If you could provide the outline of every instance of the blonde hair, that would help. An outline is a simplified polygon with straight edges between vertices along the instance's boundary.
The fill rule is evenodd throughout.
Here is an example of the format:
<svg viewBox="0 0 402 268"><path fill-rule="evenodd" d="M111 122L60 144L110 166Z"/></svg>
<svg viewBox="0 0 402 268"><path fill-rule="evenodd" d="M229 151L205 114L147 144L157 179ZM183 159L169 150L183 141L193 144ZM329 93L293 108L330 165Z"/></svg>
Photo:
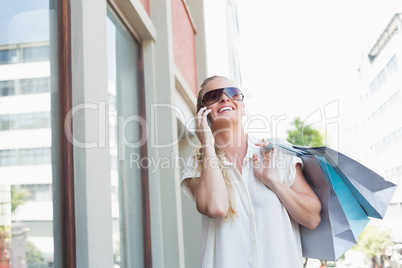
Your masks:
<svg viewBox="0 0 402 268"><path fill-rule="evenodd" d="M222 150L215 144L214 146L216 155L219 163L219 167L223 176L228 193L229 209L227 214L224 219L231 218L232 220L237 216L235 200L234 195L234 191L231 179L228 172L227 168L224 164L224 154ZM227 78L222 76L212 76L205 79L201 85L200 88L197 99L197 113L202 107L202 101L206 85L211 81L218 78L225 79L231 81ZM197 164L197 172L201 172L202 167L203 163L203 149L201 145L196 148L194 159Z"/></svg>

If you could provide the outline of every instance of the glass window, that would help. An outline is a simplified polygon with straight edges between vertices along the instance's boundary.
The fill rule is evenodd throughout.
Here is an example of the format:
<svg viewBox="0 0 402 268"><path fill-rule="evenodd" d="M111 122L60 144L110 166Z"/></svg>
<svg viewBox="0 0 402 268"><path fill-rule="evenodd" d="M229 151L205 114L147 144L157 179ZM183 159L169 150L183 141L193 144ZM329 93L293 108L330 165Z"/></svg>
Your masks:
<svg viewBox="0 0 402 268"><path fill-rule="evenodd" d="M27 114L29 113L18 115L18 125L17 129L29 129L46 128L50 127L50 113L48 112L43 112L39 113L33 113Z"/></svg>
<svg viewBox="0 0 402 268"><path fill-rule="evenodd" d="M43 128L50 128L50 112L41 112L39 113L32 113L16 114L12 114L0 115L0 131L11 130L36 129Z"/></svg>
<svg viewBox="0 0 402 268"><path fill-rule="evenodd" d="M4 81L0 81L0 96L8 96L24 94L28 94L45 93L50 92L50 84L49 77L45 77L43 78L33 78L17 80L17 81L12 80Z"/></svg>
<svg viewBox="0 0 402 268"><path fill-rule="evenodd" d="M12 80L9 80L5 81L0 81L0 92L1 96L10 96L14 95L14 81Z"/></svg>
<svg viewBox="0 0 402 268"><path fill-rule="evenodd" d="M34 86L35 90L34 93L43 93L48 92L50 91L49 78L47 77L45 78L38 78L34 79ZM22 89L22 94L24 94L23 91Z"/></svg>
<svg viewBox="0 0 402 268"><path fill-rule="evenodd" d="M378 77L378 81L379 87L380 87L386 82L387 76L385 68L379 73Z"/></svg>
<svg viewBox="0 0 402 268"><path fill-rule="evenodd" d="M378 90L379 86L377 76L370 84L370 94L372 95Z"/></svg>
<svg viewBox="0 0 402 268"><path fill-rule="evenodd" d="M44 61L49 60L49 46L39 46L37 47L31 47L23 48L23 60L24 62L37 61Z"/></svg>
<svg viewBox="0 0 402 268"><path fill-rule="evenodd" d="M51 191L51 184L33 184L31 185L25 185L18 188L21 189L26 189L26 192L29 192L29 195L27 195L26 200L29 201L50 201L52 200Z"/></svg>
<svg viewBox="0 0 402 268"><path fill-rule="evenodd" d="M15 115L5 114L7 115L0 115L0 131L9 130L13 128L13 127L12 123L16 120L14 120Z"/></svg>
<svg viewBox="0 0 402 268"><path fill-rule="evenodd" d="M31 165L35 164L36 158L36 150L38 149L20 149L19 152L19 159L18 164L21 165Z"/></svg>
<svg viewBox="0 0 402 268"><path fill-rule="evenodd" d="M19 114L15 123L16 127L17 125L16 129L31 129L35 128L36 123L40 123L35 121L37 118L36 113L27 113L25 114Z"/></svg>
<svg viewBox="0 0 402 268"><path fill-rule="evenodd" d="M50 148L31 148L29 149L20 149L19 152L19 159L18 164L21 165L38 165L49 164L51 163L50 158Z"/></svg>
<svg viewBox="0 0 402 268"><path fill-rule="evenodd" d="M20 80L21 94L30 94L34 93L34 79L22 79Z"/></svg>
<svg viewBox="0 0 402 268"><path fill-rule="evenodd" d="M1 49L0 47L0 64L18 63L18 50L16 49Z"/></svg>
<svg viewBox="0 0 402 268"><path fill-rule="evenodd" d="M393 74L398 68L397 57L395 54L387 64L387 68L390 74Z"/></svg>
<svg viewBox="0 0 402 268"><path fill-rule="evenodd" d="M16 165L16 150L12 149L8 150L0 150L0 167L7 166L11 166Z"/></svg>
<svg viewBox="0 0 402 268"><path fill-rule="evenodd" d="M6 63L10 62L9 61L9 52L11 52L7 49L2 49L4 50L0 50L0 62L1 64Z"/></svg>
<svg viewBox="0 0 402 268"><path fill-rule="evenodd" d="M60 252L60 237L54 238L54 234L58 235L54 219L53 202L61 197L52 193L53 183L58 181L58 140L52 140L44 137L31 135L33 129L46 128L53 132L52 137L58 137L58 130L57 121L58 117L57 92L58 85L57 60L57 9L55 0L43 1L19 0L21 1L3 1L0 10L0 61L2 72L0 80L0 96L13 96L14 106L9 108L4 105L0 119L0 134L8 139L0 139L0 198L1 210L0 221L0 245L8 250L11 254L0 256L1 267L62 267L55 264L55 253ZM50 85L56 89L52 94L43 94L37 97L38 101L26 104L26 97L21 95L34 93L49 92ZM2 132L18 129L25 140L21 143L20 136ZM47 101L52 109L38 113L38 109ZM56 127L51 127L50 120L52 116L52 123Z"/></svg>
<svg viewBox="0 0 402 268"><path fill-rule="evenodd" d="M141 166L137 165L140 157L139 134L139 122L135 117L138 113L138 100L139 46L135 40L112 12L108 9L107 18L107 44L109 99L109 118L112 118L109 122L110 133L109 138L109 143L112 165L111 175L112 193L113 251L115 264L121 267L144 267L143 250L141 174ZM137 160L137 164L133 164L133 160Z"/></svg>
<svg viewBox="0 0 402 268"><path fill-rule="evenodd" d="M50 148L36 148L20 149L0 150L0 166L14 166L23 165L21 166L28 165L45 165L51 163L51 155Z"/></svg>

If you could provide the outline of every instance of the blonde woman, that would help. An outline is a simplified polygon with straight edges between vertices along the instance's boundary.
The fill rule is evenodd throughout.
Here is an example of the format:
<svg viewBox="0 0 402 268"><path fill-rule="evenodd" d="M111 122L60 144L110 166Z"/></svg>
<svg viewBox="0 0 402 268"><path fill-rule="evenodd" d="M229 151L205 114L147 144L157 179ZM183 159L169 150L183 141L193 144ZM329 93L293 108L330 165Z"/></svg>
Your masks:
<svg viewBox="0 0 402 268"><path fill-rule="evenodd" d="M268 140L259 140L245 133L242 124L244 112L243 94L232 81L220 76L208 77L202 84L197 101L196 134L200 142L194 157L190 158L184 171L181 185L186 194L195 200L197 211L202 214L201 247L202 267L211 267L226 268L267 267L293 268L302 267L301 245L299 231L299 223L311 229L316 228L320 222L321 204L303 176L301 159L278 149L267 151L262 148L268 145Z"/></svg>

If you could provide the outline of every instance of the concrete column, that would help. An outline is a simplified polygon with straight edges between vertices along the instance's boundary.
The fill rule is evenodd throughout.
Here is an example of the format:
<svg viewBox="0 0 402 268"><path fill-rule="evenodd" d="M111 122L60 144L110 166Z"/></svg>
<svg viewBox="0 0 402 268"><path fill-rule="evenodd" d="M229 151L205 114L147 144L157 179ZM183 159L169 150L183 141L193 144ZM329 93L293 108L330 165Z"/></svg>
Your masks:
<svg viewBox="0 0 402 268"><path fill-rule="evenodd" d="M76 243L77 267L113 267L111 197L110 150L102 144L107 138L102 116L107 116L107 109L104 105L108 99L107 79L106 24L106 1L88 0L72 0L71 4L72 38L73 102L73 107L82 108L74 114L73 121L74 136L78 141L87 143L92 142L93 148L82 148L82 146L74 146L75 207L76 227Z"/></svg>
<svg viewBox="0 0 402 268"><path fill-rule="evenodd" d="M155 129L150 128L151 142L150 146L158 150L158 155L159 159L170 159L171 163L175 160L172 157L178 156L177 125L176 111L168 107L158 107L158 105L174 104L175 87L172 30L171 5L170 0L163 0L161 1L151 1L151 18L158 32L157 40L154 45L155 65L154 71L155 77L154 82L154 86L157 93L155 97L154 109L151 111L156 116L151 120L156 120ZM163 244L163 260L165 267L184 267L183 233L181 207L181 191L179 186L180 174L179 170L174 163L169 167L161 167L158 169L159 173L160 191L161 212Z"/></svg>
<svg viewBox="0 0 402 268"><path fill-rule="evenodd" d="M164 267L164 253L163 222L161 217L162 211L159 169L154 166L148 172L149 181L150 208L151 224L151 234L152 256L152 263L153 267ZM158 149L153 146L151 140L152 131L155 130L153 126L159 126L156 116L152 110L153 106L157 101L157 94L155 82L155 70L156 66L155 57L155 50L154 52L155 42L152 40L143 41L144 82L145 86L146 116L147 122L149 127L148 132L148 141L147 145L148 157L151 159L159 159L159 154Z"/></svg>

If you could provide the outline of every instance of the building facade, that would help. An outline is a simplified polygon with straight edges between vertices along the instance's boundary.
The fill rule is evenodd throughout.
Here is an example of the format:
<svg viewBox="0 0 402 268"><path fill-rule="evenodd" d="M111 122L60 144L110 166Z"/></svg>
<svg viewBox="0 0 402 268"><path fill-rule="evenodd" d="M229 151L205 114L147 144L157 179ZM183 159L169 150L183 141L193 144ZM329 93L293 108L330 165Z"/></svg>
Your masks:
<svg viewBox="0 0 402 268"><path fill-rule="evenodd" d="M364 55L359 71L361 83L360 105L361 103L360 116L362 120L361 127L360 154L359 159L364 163L371 167L387 180L399 185L402 183L402 159L399 152L402 147L402 67L402 14L399 13L394 15L383 32L369 52ZM399 186L395 193L391 204L384 219L384 223L393 229L393 240L402 244L402 234L399 229L402 223L402 190Z"/></svg>
<svg viewBox="0 0 402 268"><path fill-rule="evenodd" d="M24 1L17 4L9 2L0 12L0 119L0 267L71 267L199 267L200 218L193 203L182 194L179 184L183 164L198 143L192 122L198 88L204 78L213 74L223 74L241 83L236 44L238 33L235 1L136 0L113 0L107 1L74 0L70 1ZM216 40L206 14L218 9L224 16L226 32ZM225 44L221 49L218 57L206 48L221 41Z"/></svg>

